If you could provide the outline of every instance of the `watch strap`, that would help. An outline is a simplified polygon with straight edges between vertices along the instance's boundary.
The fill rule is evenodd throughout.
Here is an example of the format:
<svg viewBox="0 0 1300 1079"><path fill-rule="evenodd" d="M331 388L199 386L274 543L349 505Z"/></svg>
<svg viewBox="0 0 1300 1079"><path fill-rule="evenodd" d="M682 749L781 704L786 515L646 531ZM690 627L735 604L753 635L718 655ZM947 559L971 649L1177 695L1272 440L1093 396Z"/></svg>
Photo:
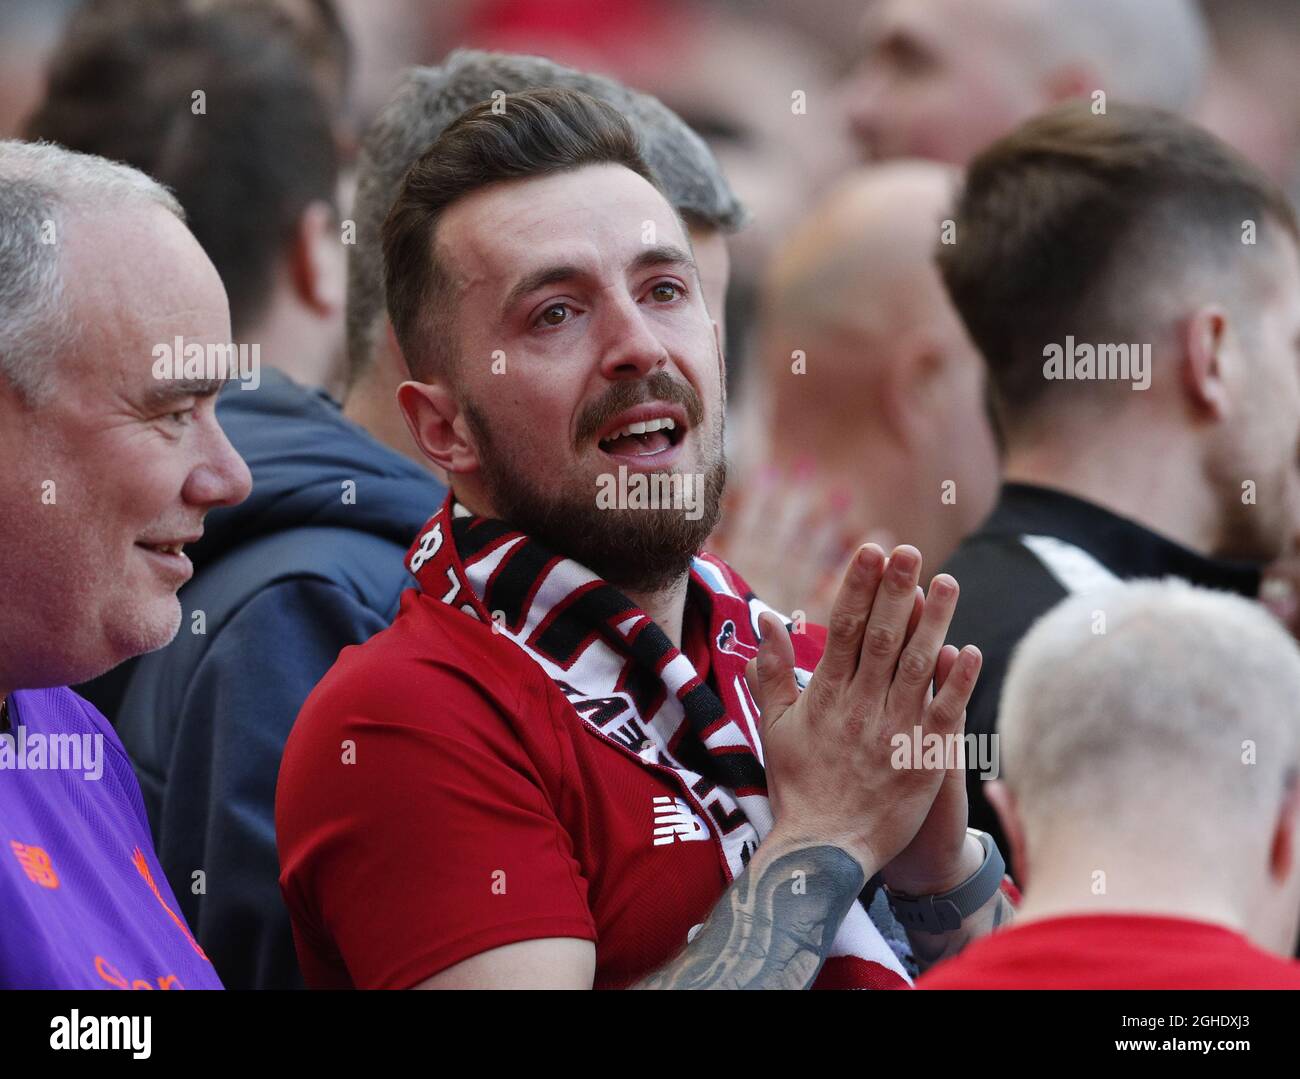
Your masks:
<svg viewBox="0 0 1300 1079"><path fill-rule="evenodd" d="M1005 873L1005 862L994 840L988 833L968 828L967 833L975 836L984 848L984 861L976 872L959 886L943 894L914 897L899 895L886 890L892 911L905 929L935 934L950 932L959 928L963 920L985 905L999 889Z"/></svg>

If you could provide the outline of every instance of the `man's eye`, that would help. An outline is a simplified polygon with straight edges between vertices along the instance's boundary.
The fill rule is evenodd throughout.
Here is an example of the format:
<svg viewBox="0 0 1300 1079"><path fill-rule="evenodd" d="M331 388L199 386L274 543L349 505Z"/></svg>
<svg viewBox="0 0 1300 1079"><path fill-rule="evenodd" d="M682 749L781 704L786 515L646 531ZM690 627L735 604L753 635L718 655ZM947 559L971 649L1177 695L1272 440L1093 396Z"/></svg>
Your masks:
<svg viewBox="0 0 1300 1079"><path fill-rule="evenodd" d="M550 306L543 311L539 318L539 322L546 325L554 326L561 325L567 318L568 309L566 304L558 303Z"/></svg>
<svg viewBox="0 0 1300 1079"><path fill-rule="evenodd" d="M165 418L179 426L187 426L193 423L196 417L196 407L190 407L190 408L174 411L167 414Z"/></svg>
<svg viewBox="0 0 1300 1079"><path fill-rule="evenodd" d="M657 301L666 303L675 300L680 296L682 291L678 285L670 282L661 282L652 287L651 293Z"/></svg>
<svg viewBox="0 0 1300 1079"><path fill-rule="evenodd" d="M936 65L933 56L913 41L900 37L891 37L881 47L882 58L899 74L912 76L921 75Z"/></svg>

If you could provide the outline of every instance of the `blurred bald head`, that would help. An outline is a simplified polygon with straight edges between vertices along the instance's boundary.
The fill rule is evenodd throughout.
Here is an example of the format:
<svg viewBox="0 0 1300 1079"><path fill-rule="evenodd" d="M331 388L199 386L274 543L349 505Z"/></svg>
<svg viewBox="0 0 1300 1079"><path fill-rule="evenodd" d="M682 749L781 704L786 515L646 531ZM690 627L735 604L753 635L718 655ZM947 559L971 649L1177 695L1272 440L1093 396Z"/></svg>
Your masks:
<svg viewBox="0 0 1300 1079"><path fill-rule="evenodd" d="M1243 928L1261 945L1292 954L1300 908L1300 726L1295 703L1300 694L1300 651L1286 630L1254 601L1169 580L1131 581L1068 597L1039 620L1016 648L1002 690L999 719L1004 790L994 792L1030 914L1135 910L1211 917ZM1097 869L1105 872L1106 888L1094 890Z"/></svg>
<svg viewBox="0 0 1300 1079"><path fill-rule="evenodd" d="M927 162L899 162L853 172L794 230L777 253L766 281L763 361L769 460L789 466L796 457L810 456L823 482L843 489L864 529L886 531L900 542L916 543L934 568L990 507L996 480L993 441L982 407L983 364L946 296L934 262L958 180L957 170ZM955 500L940 501L947 480ZM911 496L899 499L900 484Z"/></svg>
<svg viewBox="0 0 1300 1079"><path fill-rule="evenodd" d="M859 170L834 189L792 233L776 255L768 281L768 307L775 328L789 331L806 343L811 335L833 335L851 331L877 345L914 323L918 309L927 317L948 312L935 310L942 287L931 260L942 222L955 195L959 176L957 170L925 162L900 162L876 168Z"/></svg>
<svg viewBox="0 0 1300 1079"><path fill-rule="evenodd" d="M865 47L862 67L850 87L850 123L865 155L877 159L911 156L964 164L978 151L1026 119L1063 100L1104 90L1107 98L1186 112L1193 107L1202 89L1209 58L1208 37L1200 9L1192 0L1035 0L870 0L865 19Z"/></svg>

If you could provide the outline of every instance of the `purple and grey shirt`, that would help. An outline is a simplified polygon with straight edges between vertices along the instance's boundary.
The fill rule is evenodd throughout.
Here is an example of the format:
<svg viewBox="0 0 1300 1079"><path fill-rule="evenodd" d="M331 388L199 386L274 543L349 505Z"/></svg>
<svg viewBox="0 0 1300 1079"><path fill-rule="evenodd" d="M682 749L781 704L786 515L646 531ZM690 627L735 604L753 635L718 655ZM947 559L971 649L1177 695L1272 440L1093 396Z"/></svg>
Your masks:
<svg viewBox="0 0 1300 1079"><path fill-rule="evenodd" d="M188 928L156 858L138 784L121 742L104 716L70 689L62 688L16 691L9 696L8 725L0 733L0 988L78 988L171 989L222 988L216 972Z"/></svg>

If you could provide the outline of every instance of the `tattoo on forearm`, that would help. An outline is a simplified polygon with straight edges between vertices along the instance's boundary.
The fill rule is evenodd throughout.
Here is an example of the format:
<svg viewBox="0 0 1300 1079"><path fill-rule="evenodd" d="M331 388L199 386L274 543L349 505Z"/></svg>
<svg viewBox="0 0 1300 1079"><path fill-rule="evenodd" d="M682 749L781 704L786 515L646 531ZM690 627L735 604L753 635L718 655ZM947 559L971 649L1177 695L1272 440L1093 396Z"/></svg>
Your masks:
<svg viewBox="0 0 1300 1079"><path fill-rule="evenodd" d="M806 988L815 980L840 925L865 883L865 874L857 861L840 848L822 845L785 853L755 872L753 866L736 879L717 904L697 936L677 958L645 979L638 987L649 989L727 989Z"/></svg>

